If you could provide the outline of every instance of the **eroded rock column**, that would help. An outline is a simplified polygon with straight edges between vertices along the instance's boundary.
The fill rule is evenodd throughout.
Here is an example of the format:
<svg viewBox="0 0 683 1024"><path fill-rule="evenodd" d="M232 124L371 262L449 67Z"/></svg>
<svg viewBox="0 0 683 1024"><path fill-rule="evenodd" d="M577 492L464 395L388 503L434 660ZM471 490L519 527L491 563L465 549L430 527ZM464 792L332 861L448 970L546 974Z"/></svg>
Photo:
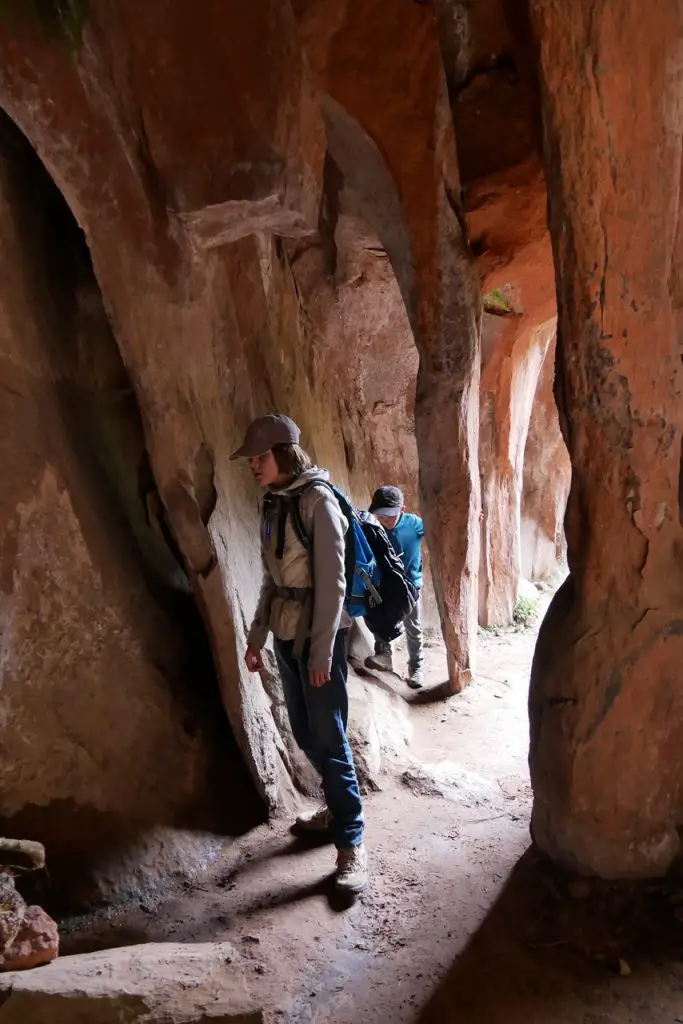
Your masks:
<svg viewBox="0 0 683 1024"><path fill-rule="evenodd" d="M349 181L354 163L367 152L364 134L381 159L382 168L365 160L362 173L353 175L353 190L364 198L363 212L389 255L406 306L420 358L415 409L416 432L420 463L420 488L435 589L448 657L450 687L456 692L471 680L476 632L480 493L478 463L479 323L480 311L479 282L466 238L450 108L432 6L407 3L397 15L380 0L294 0L302 38L317 84L357 125L357 132L347 132L338 120L332 133L329 105L326 109L328 144L343 143L332 151L336 162ZM387 217L392 189L398 196L396 216Z"/></svg>
<svg viewBox="0 0 683 1024"><path fill-rule="evenodd" d="M678 827L683 815L683 689L683 543L679 499L683 423L679 275L683 249L680 226L683 12L680 5L657 0L646 9L599 0L566 6L547 0L533 0L531 7L540 48L551 231L557 270L559 318L556 395L573 471L566 525L571 576L558 594L542 628L531 677L531 765L534 790L533 834L541 848L573 867L607 877L655 875L664 873L680 850Z"/></svg>

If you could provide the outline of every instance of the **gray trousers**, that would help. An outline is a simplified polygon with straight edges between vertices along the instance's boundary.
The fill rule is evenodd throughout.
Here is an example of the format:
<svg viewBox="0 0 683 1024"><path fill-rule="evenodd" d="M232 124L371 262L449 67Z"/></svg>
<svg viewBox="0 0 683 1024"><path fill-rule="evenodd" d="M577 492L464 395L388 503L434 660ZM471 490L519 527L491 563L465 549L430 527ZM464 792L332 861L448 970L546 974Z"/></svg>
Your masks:
<svg viewBox="0 0 683 1024"><path fill-rule="evenodd" d="M413 670L421 668L423 664L423 637L421 619L421 594L412 610L403 620L407 642L409 662L409 668ZM375 654L391 654L391 644L375 638Z"/></svg>

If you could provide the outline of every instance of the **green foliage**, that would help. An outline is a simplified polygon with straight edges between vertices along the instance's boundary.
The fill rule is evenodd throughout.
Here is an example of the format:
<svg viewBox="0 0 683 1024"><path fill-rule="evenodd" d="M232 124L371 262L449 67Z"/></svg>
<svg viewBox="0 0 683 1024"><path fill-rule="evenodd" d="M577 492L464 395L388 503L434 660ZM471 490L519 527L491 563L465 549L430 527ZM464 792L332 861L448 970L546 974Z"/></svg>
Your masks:
<svg viewBox="0 0 683 1024"><path fill-rule="evenodd" d="M83 30L88 14L88 0L0 0L0 21L11 31L21 19L28 20L39 26L47 37L64 40L72 51L80 45Z"/></svg>
<svg viewBox="0 0 683 1024"><path fill-rule="evenodd" d="M483 297L483 307L486 313L501 315L511 315L515 312L504 294L498 289L494 289Z"/></svg>
<svg viewBox="0 0 683 1024"><path fill-rule="evenodd" d="M515 604L513 611L513 621L516 626L521 627L528 627L537 619L539 612L539 600L524 596L519 598Z"/></svg>

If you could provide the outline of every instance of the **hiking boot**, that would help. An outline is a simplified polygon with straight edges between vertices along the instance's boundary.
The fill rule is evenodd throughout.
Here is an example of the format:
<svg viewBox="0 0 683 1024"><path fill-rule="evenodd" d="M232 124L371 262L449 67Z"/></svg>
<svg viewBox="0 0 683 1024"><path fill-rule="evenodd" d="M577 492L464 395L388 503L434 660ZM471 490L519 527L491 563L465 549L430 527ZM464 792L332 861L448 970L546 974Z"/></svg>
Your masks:
<svg viewBox="0 0 683 1024"><path fill-rule="evenodd" d="M364 843L352 847L339 849L338 853L335 886L338 891L347 894L354 895L363 892L368 883L368 877L367 856Z"/></svg>
<svg viewBox="0 0 683 1024"><path fill-rule="evenodd" d="M368 668L381 671L393 672L393 660L391 652L376 653L368 657L365 661L365 666Z"/></svg>
<svg viewBox="0 0 683 1024"><path fill-rule="evenodd" d="M409 673L407 678L407 682L410 687L414 689L418 689L422 687L424 682L424 673L422 667L415 668L409 668Z"/></svg>
<svg viewBox="0 0 683 1024"><path fill-rule="evenodd" d="M326 804L313 811L304 812L296 818L295 827L299 830L308 833L314 833L321 834L326 832L330 829L332 822L332 815Z"/></svg>

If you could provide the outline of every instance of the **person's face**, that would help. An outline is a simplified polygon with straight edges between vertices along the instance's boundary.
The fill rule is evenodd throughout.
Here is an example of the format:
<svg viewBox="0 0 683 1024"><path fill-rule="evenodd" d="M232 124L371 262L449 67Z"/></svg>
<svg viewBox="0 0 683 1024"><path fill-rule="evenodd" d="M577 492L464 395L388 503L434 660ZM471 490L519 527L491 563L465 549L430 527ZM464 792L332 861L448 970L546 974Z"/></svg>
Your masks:
<svg viewBox="0 0 683 1024"><path fill-rule="evenodd" d="M394 516L380 515L377 517L382 526L386 529L393 529L397 524L403 509L401 509Z"/></svg>
<svg viewBox="0 0 683 1024"><path fill-rule="evenodd" d="M249 459L249 466L254 478L261 487L266 488L273 485L279 479L280 471L271 449L262 455L255 457Z"/></svg>

